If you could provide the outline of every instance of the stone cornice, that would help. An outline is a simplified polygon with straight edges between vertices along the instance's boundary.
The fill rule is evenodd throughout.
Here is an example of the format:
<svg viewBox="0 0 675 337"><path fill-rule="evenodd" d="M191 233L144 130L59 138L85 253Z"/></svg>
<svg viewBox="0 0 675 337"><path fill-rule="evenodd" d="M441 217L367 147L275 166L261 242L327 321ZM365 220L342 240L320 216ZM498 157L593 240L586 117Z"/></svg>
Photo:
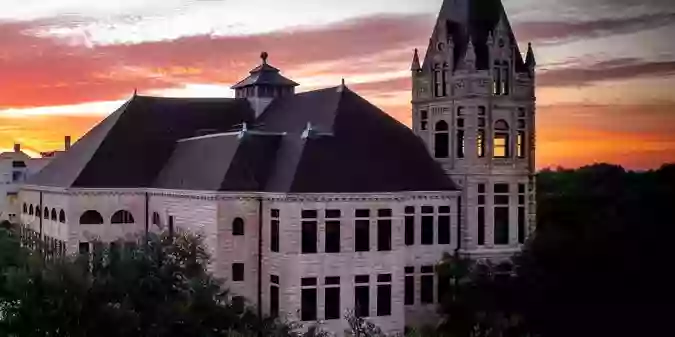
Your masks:
<svg viewBox="0 0 675 337"><path fill-rule="evenodd" d="M154 189L153 188L107 189L74 188L66 189L56 189L48 187L30 186L24 190L35 192L44 192L55 194L78 196L108 196L131 195L141 196L147 194L154 197L168 197L198 200L209 200L213 201L228 200L263 200L285 202L296 202L313 201L317 202L334 201L392 201L415 200L442 200L451 199L459 195L460 191L446 191L442 192L436 191L391 192L371 193L289 193L259 192L224 192Z"/></svg>

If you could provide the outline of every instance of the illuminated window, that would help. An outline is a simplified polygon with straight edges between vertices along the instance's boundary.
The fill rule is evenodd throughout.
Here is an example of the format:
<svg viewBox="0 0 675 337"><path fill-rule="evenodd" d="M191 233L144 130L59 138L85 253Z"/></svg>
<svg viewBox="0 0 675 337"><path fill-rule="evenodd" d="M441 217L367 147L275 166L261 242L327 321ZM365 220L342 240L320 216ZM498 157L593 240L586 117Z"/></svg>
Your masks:
<svg viewBox="0 0 675 337"><path fill-rule="evenodd" d="M457 128L456 135L456 152L457 158L465 158L465 131L464 129L465 125L465 121L463 117L463 112L464 108L460 106L457 110L456 130Z"/></svg>
<svg viewBox="0 0 675 337"><path fill-rule="evenodd" d="M517 136L517 154L518 158L525 158L525 146L524 139L525 135L524 131L518 131Z"/></svg>
<svg viewBox="0 0 675 337"><path fill-rule="evenodd" d="M507 158L510 156L509 149L509 127L507 123L503 120L498 120L495 124L493 155L496 158Z"/></svg>

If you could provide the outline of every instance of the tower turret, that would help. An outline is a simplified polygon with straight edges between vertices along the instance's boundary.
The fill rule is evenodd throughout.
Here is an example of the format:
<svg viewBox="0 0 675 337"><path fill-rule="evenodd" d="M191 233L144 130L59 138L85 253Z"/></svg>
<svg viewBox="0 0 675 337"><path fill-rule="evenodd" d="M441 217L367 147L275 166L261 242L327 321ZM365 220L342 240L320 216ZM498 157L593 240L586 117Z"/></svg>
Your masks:
<svg viewBox="0 0 675 337"><path fill-rule="evenodd" d="M415 48L411 67L411 71L414 73L417 72L421 70L421 67L417 48Z"/></svg>

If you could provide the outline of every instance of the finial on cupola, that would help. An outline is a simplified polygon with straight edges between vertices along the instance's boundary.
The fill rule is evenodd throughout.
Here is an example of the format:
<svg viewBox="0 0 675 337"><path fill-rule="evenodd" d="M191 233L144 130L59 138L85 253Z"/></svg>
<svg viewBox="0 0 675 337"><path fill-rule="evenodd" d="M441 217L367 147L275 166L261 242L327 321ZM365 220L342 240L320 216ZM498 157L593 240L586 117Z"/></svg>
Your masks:
<svg viewBox="0 0 675 337"><path fill-rule="evenodd" d="M263 51L260 56L263 62L263 64L267 64L267 60L269 56L269 54L268 53Z"/></svg>
<svg viewBox="0 0 675 337"><path fill-rule="evenodd" d="M414 54L412 63L411 67L411 71L416 72L422 69L421 68L421 67L417 48L414 49Z"/></svg>

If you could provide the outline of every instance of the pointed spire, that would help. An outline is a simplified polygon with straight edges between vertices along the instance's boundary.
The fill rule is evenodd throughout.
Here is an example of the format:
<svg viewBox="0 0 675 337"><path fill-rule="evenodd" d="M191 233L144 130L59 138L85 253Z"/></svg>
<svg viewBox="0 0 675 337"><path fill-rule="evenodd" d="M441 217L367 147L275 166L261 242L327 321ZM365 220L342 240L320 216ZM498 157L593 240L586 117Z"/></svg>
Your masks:
<svg viewBox="0 0 675 337"><path fill-rule="evenodd" d="M417 71L421 70L421 67L417 48L414 49L414 54L412 63L411 67L411 71L417 72Z"/></svg>
<svg viewBox="0 0 675 337"><path fill-rule="evenodd" d="M491 32L490 30L488 36L487 41L487 45L491 47L494 45L494 38L492 30Z"/></svg>
<svg viewBox="0 0 675 337"><path fill-rule="evenodd" d="M526 65L531 68L535 68L533 67L536 66L536 62L534 53L532 48L532 44L530 43L528 43L528 48L526 58Z"/></svg>
<svg viewBox="0 0 675 337"><path fill-rule="evenodd" d="M343 92L346 88L345 79L343 78L342 77L341 84L337 89L338 92Z"/></svg>
<svg viewBox="0 0 675 337"><path fill-rule="evenodd" d="M476 68L475 69L476 61L476 57L474 45L471 37L469 37L469 42L468 40L467 49L464 58L465 69L470 71L474 71Z"/></svg>

